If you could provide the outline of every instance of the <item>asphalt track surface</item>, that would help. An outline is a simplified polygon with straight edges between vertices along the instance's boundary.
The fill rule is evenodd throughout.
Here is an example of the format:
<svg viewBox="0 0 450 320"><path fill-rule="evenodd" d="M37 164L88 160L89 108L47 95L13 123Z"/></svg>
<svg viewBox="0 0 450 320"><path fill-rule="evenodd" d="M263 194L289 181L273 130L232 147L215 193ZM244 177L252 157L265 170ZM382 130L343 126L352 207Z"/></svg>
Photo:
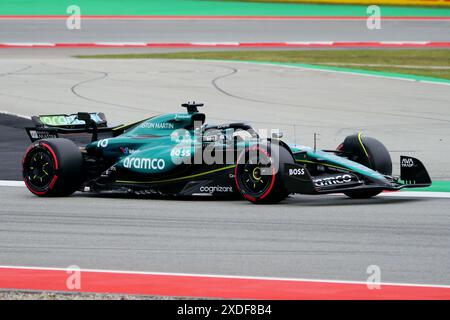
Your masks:
<svg viewBox="0 0 450 320"><path fill-rule="evenodd" d="M0 262L7 265L51 266L64 267L75 264L81 267L120 270L287 277L365 281L368 277L366 270L369 265L378 265L381 269L382 281L410 283L449 284L449 224L448 209L449 199L424 199L380 198L369 201L354 201L341 196L314 197L308 196L296 196L276 206L258 206L242 201L185 201L149 199L126 199L114 197L90 197L79 195L66 199L45 199L34 197L24 188L0 188L1 209Z"/></svg>
<svg viewBox="0 0 450 320"><path fill-rule="evenodd" d="M365 20L349 21L295 21L283 20L279 21L237 20L166 20L82 20L81 30L67 30L66 20L31 20L22 19L18 20L0 20L0 42L60 42L65 43L98 42L265 42L304 41L450 41L450 21L382 21L381 30L368 30Z"/></svg>
<svg viewBox="0 0 450 320"><path fill-rule="evenodd" d="M97 197L81 194L65 199L42 199L32 196L24 187L0 187L0 242L0 264L57 267L77 265L83 268L306 278L366 281L368 265L379 265L383 282L450 284L450 224L448 199L382 197L370 200L349 200L342 196L294 196L277 206L256 206L244 201L172 201L161 199L137 199L108 196ZM311 145L313 132L319 132L319 148L334 148L347 135L360 130L383 141L391 152L397 169L399 154L414 155L423 160L433 178L446 179L450 178L448 138L450 134L449 86L273 66L206 61L122 60L60 60L0 59L0 109L26 115L87 110L105 112L112 123L127 122L158 113L177 111L179 104L187 100L203 101L210 123L243 120L253 121L257 128L279 128L285 131L286 140Z"/></svg>
<svg viewBox="0 0 450 320"><path fill-rule="evenodd" d="M30 120L25 119L3 114L0 113L0 149L2 150L0 158L2 163L2 170L0 170L0 180L21 180L21 160L24 154L24 146L28 145L30 141L24 129L32 124Z"/></svg>

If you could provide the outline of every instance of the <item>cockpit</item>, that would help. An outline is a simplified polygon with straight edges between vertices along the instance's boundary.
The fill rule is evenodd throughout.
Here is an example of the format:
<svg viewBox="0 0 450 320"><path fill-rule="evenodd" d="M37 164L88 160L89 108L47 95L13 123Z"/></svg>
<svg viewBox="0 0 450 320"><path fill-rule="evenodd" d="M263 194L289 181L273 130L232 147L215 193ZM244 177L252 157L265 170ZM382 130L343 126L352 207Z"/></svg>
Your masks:
<svg viewBox="0 0 450 320"><path fill-rule="evenodd" d="M245 123L228 123L230 124L212 125L204 125L201 127L203 139L205 141L215 141L219 140L224 141L232 141L237 140L237 142L250 140L253 139L257 139L258 137L256 130L249 125Z"/></svg>

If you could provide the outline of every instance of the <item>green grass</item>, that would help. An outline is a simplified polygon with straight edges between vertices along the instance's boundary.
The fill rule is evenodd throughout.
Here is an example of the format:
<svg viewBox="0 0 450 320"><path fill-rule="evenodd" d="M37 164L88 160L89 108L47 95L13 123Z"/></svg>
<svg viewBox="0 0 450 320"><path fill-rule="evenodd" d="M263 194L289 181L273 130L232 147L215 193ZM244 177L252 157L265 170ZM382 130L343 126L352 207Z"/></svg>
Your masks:
<svg viewBox="0 0 450 320"><path fill-rule="evenodd" d="M413 75L446 79L450 79L450 50L446 49L428 50L344 50L340 51L332 50L316 50L278 51L227 51L193 52L160 53L136 54L97 55L89 56L77 56L81 58L114 59L198 59L221 60L231 60L252 61L286 63L299 63L315 65L320 65L351 69L364 70ZM365 66L354 66L350 64L362 64ZM381 65L383 66L366 66L371 64ZM428 67L445 67L432 69Z"/></svg>

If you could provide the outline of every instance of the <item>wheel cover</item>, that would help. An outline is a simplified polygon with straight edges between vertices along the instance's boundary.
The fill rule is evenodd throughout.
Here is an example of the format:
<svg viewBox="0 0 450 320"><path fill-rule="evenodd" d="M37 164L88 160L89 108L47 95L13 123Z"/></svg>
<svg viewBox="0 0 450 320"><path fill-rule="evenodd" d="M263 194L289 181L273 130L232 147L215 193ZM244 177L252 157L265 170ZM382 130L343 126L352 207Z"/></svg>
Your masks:
<svg viewBox="0 0 450 320"><path fill-rule="evenodd" d="M252 196L253 197L257 198L265 194L272 185L273 178L272 169L270 166L270 162L265 154L260 153L259 157L255 156L251 157L245 164L240 165L238 177L238 181L241 188L244 193ZM266 161L262 161L261 157L266 157ZM270 175L265 173L270 172Z"/></svg>
<svg viewBox="0 0 450 320"><path fill-rule="evenodd" d="M54 179L55 173L55 165L52 157L46 149L40 148L36 148L29 153L24 164L24 177L28 185L33 189L37 191L47 190L52 183Z"/></svg>

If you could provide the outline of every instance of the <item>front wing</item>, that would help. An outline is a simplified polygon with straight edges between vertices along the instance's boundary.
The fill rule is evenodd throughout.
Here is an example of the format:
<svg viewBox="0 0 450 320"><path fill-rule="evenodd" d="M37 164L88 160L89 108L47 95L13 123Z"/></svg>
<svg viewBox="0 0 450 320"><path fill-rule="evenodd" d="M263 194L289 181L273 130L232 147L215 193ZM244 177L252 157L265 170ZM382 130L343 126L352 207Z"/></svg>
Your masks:
<svg viewBox="0 0 450 320"><path fill-rule="evenodd" d="M412 157L400 156L400 177L395 177L385 176L383 180L376 180L351 171L322 176L312 176L305 165L293 164L285 164L283 175L284 184L288 192L292 193L309 194L320 194L339 193L351 191L378 190L382 191L386 190L393 191L397 191L406 188L418 188L431 186L432 182L426 169L420 160Z"/></svg>

